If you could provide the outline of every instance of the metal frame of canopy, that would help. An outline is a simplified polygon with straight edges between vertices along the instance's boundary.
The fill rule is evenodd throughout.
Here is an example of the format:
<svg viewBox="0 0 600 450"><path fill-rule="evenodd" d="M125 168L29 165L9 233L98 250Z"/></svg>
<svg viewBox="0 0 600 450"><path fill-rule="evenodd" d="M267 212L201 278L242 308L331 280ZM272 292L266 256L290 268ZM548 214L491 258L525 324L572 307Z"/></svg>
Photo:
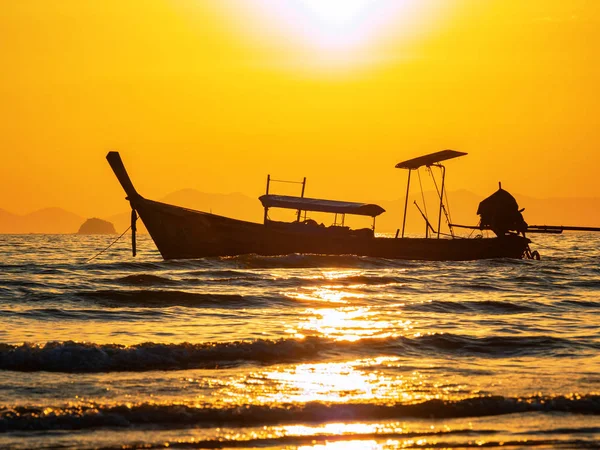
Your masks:
<svg viewBox="0 0 600 450"><path fill-rule="evenodd" d="M281 180L271 179L270 173L267 175L266 190L265 195L269 195L269 191L271 182L276 182L294 184L301 184L302 186L301 194L301 198L304 198L305 189L306 185L306 177L304 177L302 182L293 181L285 180ZM268 213L268 207L265 207L264 216L264 223L266 223L268 219L267 215ZM297 221L300 221L301 214L301 210L297 210Z"/></svg>
<svg viewBox="0 0 600 450"><path fill-rule="evenodd" d="M270 207L297 210L297 217L296 221L299 222L303 211L305 220L307 211L331 213L335 215L333 226L344 226L345 218L345 214L355 215L368 216L373 218L372 229L375 230L376 217L386 211L378 205L373 204L322 199L304 197L306 184L306 177L300 182L285 180L273 180L269 174L267 178L266 193L259 198L264 208L264 223L269 222L268 211ZM274 195L269 193L271 182L276 182L298 184L302 185L301 197L282 195ZM341 214L341 224L337 223L337 216Z"/></svg>
<svg viewBox="0 0 600 450"><path fill-rule="evenodd" d="M438 192L440 201L439 206L437 234L437 238L440 238L442 210L445 210L443 200L445 185L445 179L446 169L444 165L440 164L443 161L466 155L468 153L448 149L425 155L398 163L395 167L409 170L403 217L402 228L402 238L404 237L409 193L411 180L411 174L413 170L417 170L423 166L430 168L432 166L439 167L442 171L442 177L441 188ZM428 237L428 232L430 228L434 232L433 228L429 222L427 215L423 213L417 205L418 208L426 222L426 237ZM449 220L450 231L453 231ZM395 236L398 237L398 231Z"/></svg>

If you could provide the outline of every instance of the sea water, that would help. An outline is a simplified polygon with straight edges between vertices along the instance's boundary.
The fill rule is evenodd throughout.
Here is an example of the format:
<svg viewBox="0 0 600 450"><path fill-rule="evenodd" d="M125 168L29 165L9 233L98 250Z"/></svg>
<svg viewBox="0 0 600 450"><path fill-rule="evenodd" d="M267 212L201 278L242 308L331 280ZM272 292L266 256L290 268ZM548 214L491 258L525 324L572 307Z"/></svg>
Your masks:
<svg viewBox="0 0 600 450"><path fill-rule="evenodd" d="M594 234L574 234L533 236L532 248L541 252L542 261L500 259L468 262L401 261L351 256L292 255L276 257L248 256L164 262L148 236L139 237L137 258L132 257L126 237L90 263L85 261L112 242L113 236L42 235L0 236L0 448L215 448L360 449L501 447L506 448L600 448L600 238Z"/></svg>

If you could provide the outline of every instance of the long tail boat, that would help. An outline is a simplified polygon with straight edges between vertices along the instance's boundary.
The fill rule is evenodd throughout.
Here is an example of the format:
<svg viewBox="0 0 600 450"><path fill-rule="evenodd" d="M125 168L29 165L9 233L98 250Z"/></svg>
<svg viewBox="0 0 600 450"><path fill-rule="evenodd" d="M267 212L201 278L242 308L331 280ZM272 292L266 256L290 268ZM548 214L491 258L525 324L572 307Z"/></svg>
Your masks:
<svg viewBox="0 0 600 450"><path fill-rule="evenodd" d="M451 150L445 150L399 163L396 167L409 170L402 234L398 230L395 237L375 236L375 218L385 211L379 205L304 197L305 178L302 184L302 195L298 197L269 194L270 176L267 180L267 191L260 199L264 209L264 223L250 222L194 210L146 199L136 191L118 152L108 152L107 159L126 194L132 209L133 250L135 255L135 225L138 214L164 259L183 259L230 256L246 254L270 255L303 254L354 255L395 259L440 261L447 260L473 260L495 258L521 258L537 256L528 249L530 241L525 235L526 226L512 196L501 189L493 195L499 198L488 201L482 215L487 221L485 226L495 231L496 237L462 238L454 235L453 228L448 216L445 201L445 168L440 162L467 154ZM438 167L442 173L437 231L425 214L426 234L424 238L405 237L405 224L411 173L421 167ZM353 230L344 225L345 214L372 217L372 228ZM269 218L270 207L297 210L295 222L278 222ZM326 227L307 218L307 212L322 212L336 214L336 220L332 226ZM451 235L445 237L440 231L442 213L446 216Z"/></svg>

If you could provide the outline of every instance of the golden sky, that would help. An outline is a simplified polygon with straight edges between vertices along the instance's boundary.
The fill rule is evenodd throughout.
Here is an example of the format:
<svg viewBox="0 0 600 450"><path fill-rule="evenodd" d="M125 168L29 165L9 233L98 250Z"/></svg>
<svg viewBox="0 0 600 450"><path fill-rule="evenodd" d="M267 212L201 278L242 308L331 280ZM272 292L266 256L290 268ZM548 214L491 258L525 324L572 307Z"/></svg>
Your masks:
<svg viewBox="0 0 600 450"><path fill-rule="evenodd" d="M119 150L140 193L154 199L184 187L209 192L241 192L253 196L262 193L267 172L279 178L308 178L307 196L376 201L404 196L406 173L393 168L398 161L450 147L470 154L448 164L448 187L487 195L495 190L499 179L510 192L539 197L566 196L600 197L597 171L600 166L600 1L592 0L22 0L2 2L0 18L0 149L0 207L19 214L47 206L59 206L87 216L111 214L127 208L121 191L104 158L108 150Z"/></svg>

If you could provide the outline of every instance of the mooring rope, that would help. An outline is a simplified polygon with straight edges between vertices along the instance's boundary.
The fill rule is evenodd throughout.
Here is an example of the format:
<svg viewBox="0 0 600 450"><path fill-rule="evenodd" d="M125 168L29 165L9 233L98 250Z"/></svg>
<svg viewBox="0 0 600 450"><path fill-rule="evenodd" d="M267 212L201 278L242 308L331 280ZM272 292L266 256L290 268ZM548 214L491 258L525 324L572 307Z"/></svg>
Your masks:
<svg viewBox="0 0 600 450"><path fill-rule="evenodd" d="M109 249L127 233L131 228L131 226L130 226L118 237L109 245L104 249L94 256L85 262L86 264L97 258L99 256L105 252Z"/></svg>

